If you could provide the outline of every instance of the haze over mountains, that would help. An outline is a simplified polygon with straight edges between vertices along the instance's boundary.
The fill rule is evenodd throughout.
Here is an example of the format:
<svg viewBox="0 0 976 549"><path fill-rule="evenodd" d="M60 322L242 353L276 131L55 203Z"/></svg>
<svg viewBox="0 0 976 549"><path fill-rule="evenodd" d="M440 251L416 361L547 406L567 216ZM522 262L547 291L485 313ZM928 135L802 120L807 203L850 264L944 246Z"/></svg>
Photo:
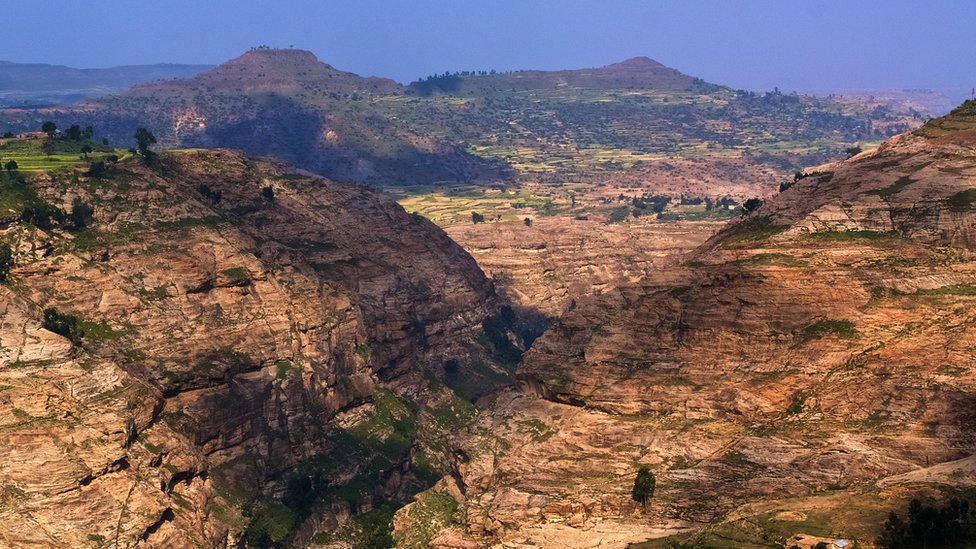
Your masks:
<svg viewBox="0 0 976 549"><path fill-rule="evenodd" d="M151 81L190 77L211 68L211 65L191 65L169 64L141 65L102 68L80 69L56 65L15 63L7 61L0 61L0 107L13 106L39 106L74 103L86 99L123 92L135 85Z"/></svg>

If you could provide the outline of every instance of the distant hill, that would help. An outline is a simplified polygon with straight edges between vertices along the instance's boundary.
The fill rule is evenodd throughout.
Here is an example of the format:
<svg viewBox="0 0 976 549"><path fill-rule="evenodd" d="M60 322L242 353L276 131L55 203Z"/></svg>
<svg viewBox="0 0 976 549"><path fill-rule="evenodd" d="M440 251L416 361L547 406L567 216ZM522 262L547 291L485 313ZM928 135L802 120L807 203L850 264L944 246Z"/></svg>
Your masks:
<svg viewBox="0 0 976 549"><path fill-rule="evenodd" d="M560 71L458 72L437 75L409 84L406 97L384 98L382 108L418 132L436 135L453 142L465 143L476 154L507 161L534 179L559 183L568 180L598 182L627 177L638 183L652 179L662 182L661 168L672 174L665 179L682 182L659 191L704 193L701 182L718 176L733 184L749 182L757 194L773 190L768 177L762 183L750 167L770 168L780 173L843 157L847 148L870 144L920 125L929 116L917 103L862 97L817 97L773 90L765 92L739 90L702 81L643 56L598 68ZM739 168L703 175L707 166L675 171L675 160L734 162Z"/></svg>
<svg viewBox="0 0 976 549"><path fill-rule="evenodd" d="M40 64L26 64L0 61L0 106L68 104L109 94L120 93L137 84L151 81L191 77L211 68L212 65L159 64L122 66L107 68L82 69L56 65Z"/></svg>
<svg viewBox="0 0 976 549"><path fill-rule="evenodd" d="M718 86L708 84L700 79L689 76L646 57L637 57L599 68L553 71L525 70L503 73L479 72L446 73L419 80L409 85L412 91L424 95L435 93L460 93L473 92L559 89L564 87L606 90L613 89L654 89L680 91L699 90L703 91L716 90Z"/></svg>
<svg viewBox="0 0 976 549"><path fill-rule="evenodd" d="M426 183L442 180L470 182L502 179L505 172L445 142L410 131L397 121L377 114L371 105L377 96L395 96L403 93L400 85L390 79L361 77L319 62L312 52L290 49L254 49L235 59L189 79L160 81L139 85L124 94L97 99L70 107L6 113L21 128L36 126L41 119L50 118L62 125L71 123L90 124L114 142L130 143L136 127L148 127L165 147L231 147L254 154L274 157L334 179L380 185Z"/></svg>
<svg viewBox="0 0 976 549"><path fill-rule="evenodd" d="M942 116L949 113L961 100L955 100L950 96L957 95L948 90L918 89L809 89L801 92L810 95L831 97L840 100L850 100L859 102L863 104L872 104L899 109L913 109L926 116L933 117Z"/></svg>
<svg viewBox="0 0 976 549"><path fill-rule="evenodd" d="M788 172L843 157L846 149L870 144L920 125L928 116L903 102L738 90L702 81L643 56L598 68L552 71L527 70L507 73L469 72L446 73L402 86L386 78L365 77L335 69L303 50L259 48L189 79L157 81L136 86L128 92L67 107L4 111L0 116L0 131L36 129L43 120L94 126L99 137L106 136L116 143L131 143L134 130L142 125L152 130L164 147L229 147L282 160L333 179L385 186L411 186L445 182L488 183L518 179L560 185L567 181L639 183L653 192L719 196L732 192L751 195L770 193Z"/></svg>

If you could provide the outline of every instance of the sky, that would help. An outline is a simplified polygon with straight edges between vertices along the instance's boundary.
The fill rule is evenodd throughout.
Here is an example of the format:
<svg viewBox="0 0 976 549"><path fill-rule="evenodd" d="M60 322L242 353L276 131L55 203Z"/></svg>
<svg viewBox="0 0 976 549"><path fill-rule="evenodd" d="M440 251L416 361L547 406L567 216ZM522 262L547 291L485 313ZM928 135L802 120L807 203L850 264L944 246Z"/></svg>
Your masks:
<svg viewBox="0 0 976 549"><path fill-rule="evenodd" d="M969 0L485 0L164 0L134 2L130 0L3 0L0 60L94 67L164 62L217 64L237 56L255 45L309 49L321 60L343 70L391 78L403 82L446 70L562 69L601 66L642 54L710 82L751 90L786 90L917 88L968 90L976 84L976 2Z"/></svg>

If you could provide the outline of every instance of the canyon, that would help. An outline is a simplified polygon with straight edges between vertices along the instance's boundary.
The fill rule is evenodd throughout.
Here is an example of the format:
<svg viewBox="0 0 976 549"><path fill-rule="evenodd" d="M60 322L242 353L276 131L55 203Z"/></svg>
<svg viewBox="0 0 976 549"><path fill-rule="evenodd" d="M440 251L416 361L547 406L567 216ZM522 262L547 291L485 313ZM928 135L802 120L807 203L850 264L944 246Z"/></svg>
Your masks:
<svg viewBox="0 0 976 549"><path fill-rule="evenodd" d="M779 547L795 533L852 538L868 547L889 513L920 494L934 501L973 494L973 365L976 227L976 106L971 102L933 120L902 98L820 98L779 92L754 93L711 84L644 58L583 70L445 73L407 84L339 71L304 51L258 49L190 79L144 83L120 95L59 107L4 110L4 128L35 131L41 120L95 125L97 137L125 144L139 125L157 132L161 150L147 154L110 147L84 154L52 136L0 140L0 156L24 164L0 174L0 244L11 248L10 271L0 288L0 539L7 546L100 547ZM646 513L630 493L640 466L655 473L657 488ZM45 158L36 142L61 143Z"/></svg>

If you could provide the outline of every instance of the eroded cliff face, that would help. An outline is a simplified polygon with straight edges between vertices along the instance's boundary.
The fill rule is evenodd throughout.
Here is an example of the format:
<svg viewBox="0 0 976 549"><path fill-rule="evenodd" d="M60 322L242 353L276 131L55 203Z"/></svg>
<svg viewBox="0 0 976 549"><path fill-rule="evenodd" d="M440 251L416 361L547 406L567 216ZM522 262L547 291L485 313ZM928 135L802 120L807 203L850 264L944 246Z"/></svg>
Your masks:
<svg viewBox="0 0 976 549"><path fill-rule="evenodd" d="M492 287L473 260L434 225L370 191L296 173L228 151L197 151L160 155L151 168L127 159L97 178L73 172L33 176L27 184L40 201L71 211L76 198L95 209L85 228L8 220L0 235L14 250L15 267L0 295L0 527L3 545L188 547L233 545L244 536L253 543L304 543L315 534L334 531L382 501L398 501L433 481L453 458L447 441L474 410L448 386L471 398L509 381L512 372L496 356L517 357Z"/></svg>
<svg viewBox="0 0 976 549"><path fill-rule="evenodd" d="M753 213L733 223L698 249L681 267L582 302L532 345L518 368L523 390L504 393L473 427L468 460L459 470L466 492L458 498L459 510L430 537L436 547L501 541L511 546L573 546L621 545L756 515L759 503L778 499L776 510L794 513L783 519L771 512L750 523L752 541L787 530L819 527L870 541L886 515L923 482L928 490L954 489L953 480L923 481L927 475L912 475L876 485L877 480L965 457L976 449L971 427L976 414L973 350L976 343L976 260L972 246L976 217L976 119L959 112L845 162L818 168ZM659 482L649 516L643 516L629 493L640 464L650 465ZM813 500L842 494L848 508L861 509L861 516L834 525ZM958 483L971 484L969 474L959 470ZM401 537L412 531L403 519ZM452 494L446 486L433 493Z"/></svg>

